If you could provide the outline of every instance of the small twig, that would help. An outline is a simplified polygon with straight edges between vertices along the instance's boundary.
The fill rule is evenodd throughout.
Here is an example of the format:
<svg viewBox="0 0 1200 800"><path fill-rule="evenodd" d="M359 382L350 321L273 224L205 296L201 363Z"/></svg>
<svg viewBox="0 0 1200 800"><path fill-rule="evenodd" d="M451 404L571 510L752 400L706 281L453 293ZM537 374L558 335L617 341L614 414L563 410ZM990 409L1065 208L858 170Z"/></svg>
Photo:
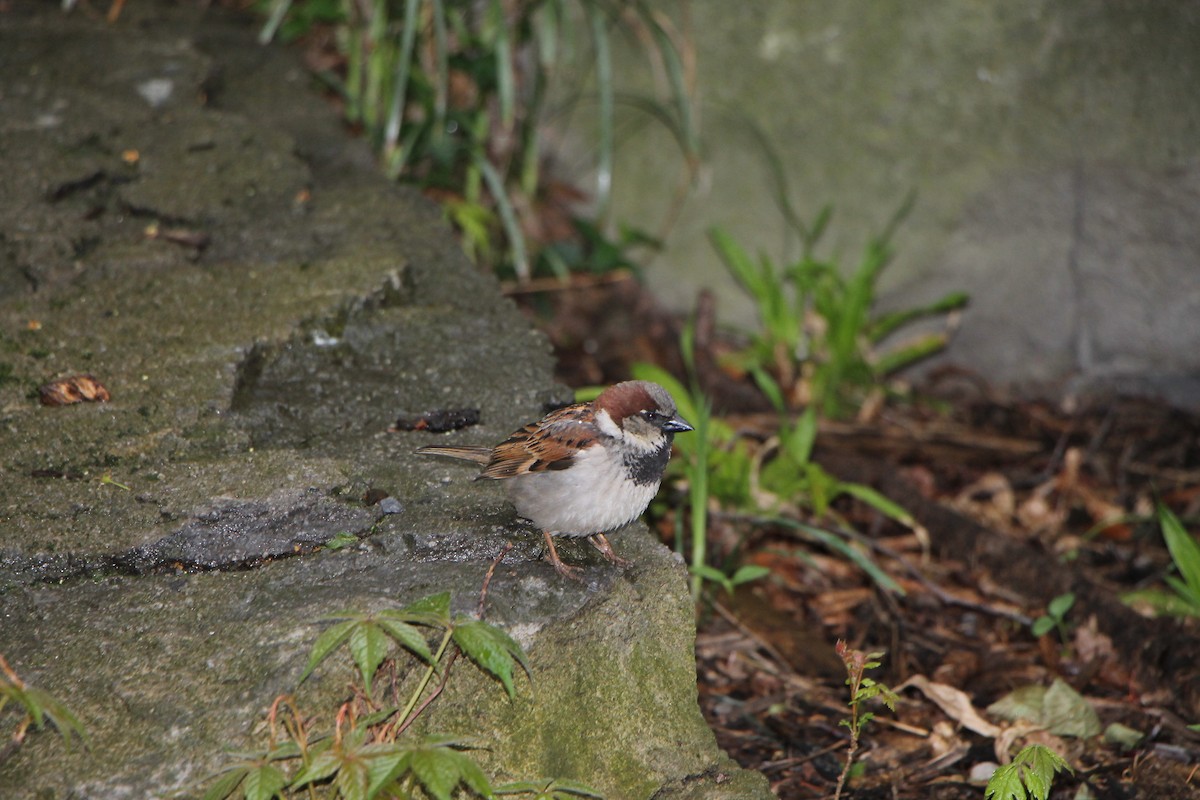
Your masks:
<svg viewBox="0 0 1200 800"><path fill-rule="evenodd" d="M510 542L505 544L501 551L492 562L487 571L480 592L477 608L477 616L481 621L484 616L484 609L490 583L496 569L506 555L513 547L512 543Z"/></svg>
<svg viewBox="0 0 1200 800"><path fill-rule="evenodd" d="M501 288L504 295L508 296L583 289L626 281L635 278L629 269L620 269L596 276L577 274L566 280L557 277L535 278L514 283L503 283Z"/></svg>

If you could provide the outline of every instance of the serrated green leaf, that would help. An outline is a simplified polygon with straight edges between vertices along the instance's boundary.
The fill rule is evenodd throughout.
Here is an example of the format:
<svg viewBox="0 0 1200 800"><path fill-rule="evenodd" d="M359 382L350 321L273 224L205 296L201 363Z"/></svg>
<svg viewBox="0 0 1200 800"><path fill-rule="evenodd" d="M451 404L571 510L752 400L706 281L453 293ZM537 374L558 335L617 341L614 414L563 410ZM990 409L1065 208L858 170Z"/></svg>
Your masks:
<svg viewBox="0 0 1200 800"><path fill-rule="evenodd" d="M369 781L367 793L369 798L373 797L408 771L411 754L408 749L395 744L375 745L378 750L373 750L365 760L368 769Z"/></svg>
<svg viewBox="0 0 1200 800"><path fill-rule="evenodd" d="M460 781L460 771L453 757L453 751L443 748L427 748L412 752L410 768L425 790L437 800L450 800L451 794Z"/></svg>
<svg viewBox="0 0 1200 800"><path fill-rule="evenodd" d="M1069 765L1058 753L1043 745L1029 745L1018 754L1018 760L1023 760L1028 763L1037 771L1043 774L1052 775L1063 768L1072 773L1073 769Z"/></svg>
<svg viewBox="0 0 1200 800"><path fill-rule="evenodd" d="M423 661L427 663L433 663L433 655L423 634L411 625L398 620L377 617L376 622L389 636L403 647L416 655Z"/></svg>
<svg viewBox="0 0 1200 800"><path fill-rule="evenodd" d="M433 624L448 625L450 621L450 604L451 596L449 592L442 592L418 600L402 609L402 613L408 614L407 621L423 618L434 620Z"/></svg>
<svg viewBox="0 0 1200 800"><path fill-rule="evenodd" d="M244 766L238 766L226 771L219 776L204 793L201 800L224 800L236 790L250 770Z"/></svg>
<svg viewBox="0 0 1200 800"><path fill-rule="evenodd" d="M342 754L331 748L315 754L311 759L292 780L288 787L295 789L300 788L311 783L326 779L340 768L342 761Z"/></svg>
<svg viewBox="0 0 1200 800"><path fill-rule="evenodd" d="M344 759L333 781L341 800L367 800L368 796L369 775L367 766L362 759L355 757Z"/></svg>
<svg viewBox="0 0 1200 800"><path fill-rule="evenodd" d="M323 660L347 639L354 628L359 622L355 619L350 619L332 626L324 631L317 639L313 646L308 663L299 680L301 684Z"/></svg>
<svg viewBox="0 0 1200 800"><path fill-rule="evenodd" d="M375 672L386 656L390 646L389 638L382 628L373 621L369 620L360 623L352 630L349 639L349 648L356 665L363 677L366 696L371 696L371 683Z"/></svg>
<svg viewBox="0 0 1200 800"><path fill-rule="evenodd" d="M462 780L472 791L481 796L487 798L492 797L493 793L490 782L485 774L473 758L464 753L454 751L450 751L455 757Z"/></svg>
<svg viewBox="0 0 1200 800"><path fill-rule="evenodd" d="M985 800L1022 800L1026 800L1026 792L1019 773L1019 766L1014 762L997 769L987 783L985 790Z"/></svg>
<svg viewBox="0 0 1200 800"><path fill-rule="evenodd" d="M247 771L242 787L245 800L271 800L279 795L288 782L287 778L282 771L272 764L263 764Z"/></svg>
<svg viewBox="0 0 1200 800"><path fill-rule="evenodd" d="M1029 765L1026 765L1022 772L1026 789L1036 800L1046 800L1052 783L1052 775L1047 775L1041 772Z"/></svg>
<svg viewBox="0 0 1200 800"><path fill-rule="evenodd" d="M485 622L475 620L459 624L454 628L453 639L464 654L479 666L499 680L510 697L514 696L515 690L512 677L514 662L520 664L528 675L529 669L526 657L522 649L506 632Z"/></svg>

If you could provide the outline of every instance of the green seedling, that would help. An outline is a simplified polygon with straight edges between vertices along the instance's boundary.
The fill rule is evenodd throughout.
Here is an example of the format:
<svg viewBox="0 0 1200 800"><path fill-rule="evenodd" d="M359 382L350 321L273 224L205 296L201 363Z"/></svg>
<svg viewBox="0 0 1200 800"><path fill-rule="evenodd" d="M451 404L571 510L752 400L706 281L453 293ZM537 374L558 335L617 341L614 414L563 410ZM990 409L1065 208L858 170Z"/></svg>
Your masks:
<svg viewBox="0 0 1200 800"><path fill-rule="evenodd" d="M1076 599L1074 593L1068 592L1055 597L1048 603L1045 614L1037 618L1031 625L1031 632L1036 637L1040 637L1048 633L1052 630L1057 630L1062 643L1068 642L1070 637L1069 629L1065 617L1074 604Z"/></svg>
<svg viewBox="0 0 1200 800"><path fill-rule="evenodd" d="M863 708L867 701L877 698L890 710L894 712L898 697L889 687L866 676L865 672L879 667L883 652L866 653L849 647L844 641L838 640L834 649L842 660L847 673L846 685L850 687L849 706L851 715L838 723L849 729L850 737L844 766L835 789L834 800L839 800L844 789L846 781L854 768L861 735L865 727L874 717L874 713Z"/></svg>
<svg viewBox="0 0 1200 800"><path fill-rule="evenodd" d="M1044 745L1032 744L1022 749L1010 764L998 768L989 780L985 790L985 800L1027 800L1030 796L1036 800L1047 800L1055 776L1060 770L1073 771L1064 759Z"/></svg>

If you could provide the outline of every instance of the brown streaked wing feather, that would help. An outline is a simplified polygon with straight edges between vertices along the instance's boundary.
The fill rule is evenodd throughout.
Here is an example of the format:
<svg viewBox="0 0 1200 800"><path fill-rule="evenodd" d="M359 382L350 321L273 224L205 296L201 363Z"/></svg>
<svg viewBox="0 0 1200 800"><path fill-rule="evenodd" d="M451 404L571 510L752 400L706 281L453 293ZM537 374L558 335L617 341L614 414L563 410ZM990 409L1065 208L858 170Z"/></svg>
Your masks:
<svg viewBox="0 0 1200 800"><path fill-rule="evenodd" d="M487 464L492 458L492 448L482 446L462 445L427 445L417 449L417 454L428 455L437 455L470 461L481 464Z"/></svg>
<svg viewBox="0 0 1200 800"><path fill-rule="evenodd" d="M590 404L575 404L554 411L539 421L526 425L495 448L490 462L481 474L481 478L502 479L528 473L569 468L577 451L595 441L598 434L593 423L593 411Z"/></svg>

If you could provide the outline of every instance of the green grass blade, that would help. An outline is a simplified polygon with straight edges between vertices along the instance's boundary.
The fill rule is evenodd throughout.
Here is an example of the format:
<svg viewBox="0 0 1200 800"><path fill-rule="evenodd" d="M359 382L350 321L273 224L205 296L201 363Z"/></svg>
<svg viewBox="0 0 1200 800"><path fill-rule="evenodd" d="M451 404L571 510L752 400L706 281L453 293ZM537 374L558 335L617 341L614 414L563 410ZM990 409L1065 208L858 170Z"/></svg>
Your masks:
<svg viewBox="0 0 1200 800"><path fill-rule="evenodd" d="M265 45L272 41L292 5L291 0L273 0L270 14L258 36L258 44Z"/></svg>
<svg viewBox="0 0 1200 800"><path fill-rule="evenodd" d="M868 556L850 545L840 537L817 527L783 517L770 520L775 523L798 531L805 536L845 556L870 576L875 583L884 589L905 596L903 588Z"/></svg>
<svg viewBox="0 0 1200 800"><path fill-rule="evenodd" d="M491 0L489 7L489 17L495 57L495 67L497 75L497 91L500 107L501 124L507 131L512 128L515 117L515 81L513 66L511 34L506 21L504 9L500 0Z"/></svg>
<svg viewBox="0 0 1200 800"><path fill-rule="evenodd" d="M1194 596L1200 596L1200 545L1184 528L1178 517L1166 506L1159 502L1157 512L1165 542L1185 585L1190 588Z"/></svg>
<svg viewBox="0 0 1200 800"><path fill-rule="evenodd" d="M598 126L598 143L596 173L596 199L597 217L602 219L607 212L610 200L613 169L614 137L614 95L612 67L607 25L603 9L599 4L589 4L587 11L590 31L594 52L599 109Z"/></svg>
<svg viewBox="0 0 1200 800"><path fill-rule="evenodd" d="M507 194L503 179L482 152L477 152L472 161L481 174L496 205L511 248L514 270L519 280L523 282L530 280L531 274L524 235L520 227L515 210Z"/></svg>
<svg viewBox="0 0 1200 800"><path fill-rule="evenodd" d="M418 24L418 13L421 0L405 0L405 10L401 38L401 47L395 67L393 93L384 138L385 153L392 153L399 141L403 120ZM398 157L400 163L394 171L399 174L406 156L402 153Z"/></svg>
<svg viewBox="0 0 1200 800"><path fill-rule="evenodd" d="M449 88L449 52L446 9L443 0L430 0L434 35L435 75L434 137L439 138L446 134L447 127L446 123Z"/></svg>
<svg viewBox="0 0 1200 800"><path fill-rule="evenodd" d="M639 3L638 11L651 33L664 66L671 89L670 94L675 110L676 121L681 133L680 139L689 161L694 161L699 153L699 139L695 124L695 116L684 68L675 42L652 10Z"/></svg>
<svg viewBox="0 0 1200 800"><path fill-rule="evenodd" d="M917 308L898 311L882 315L871 322L869 336L872 342L878 342L902 326L919 319L945 314L965 308L969 302L969 294L961 292L955 292L946 295L933 303Z"/></svg>

